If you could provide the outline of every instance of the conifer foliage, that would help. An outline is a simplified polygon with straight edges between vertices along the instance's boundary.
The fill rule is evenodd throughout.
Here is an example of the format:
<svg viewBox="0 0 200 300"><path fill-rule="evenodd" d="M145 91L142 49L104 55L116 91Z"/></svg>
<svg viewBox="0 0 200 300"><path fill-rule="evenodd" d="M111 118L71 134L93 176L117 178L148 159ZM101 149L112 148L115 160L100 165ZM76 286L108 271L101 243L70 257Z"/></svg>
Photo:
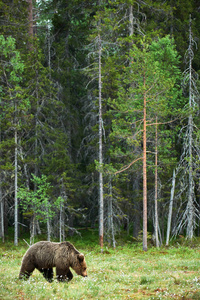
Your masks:
<svg viewBox="0 0 200 300"><path fill-rule="evenodd" d="M79 228L99 228L100 247L102 252L105 242L117 246L116 235L121 233L133 236L137 240L143 239L143 250L147 251L149 237L159 247L167 235L167 245L171 236L181 233L192 239L199 231L198 215L199 211L199 120L198 115L199 82L198 75L200 68L199 59L200 47L194 47L199 38L200 19L197 2L180 1L174 4L170 1L103 1L58 0L24 1L0 1L1 12L0 21L0 117L0 237L4 242L9 228L13 228L14 242L16 246L24 231L30 232L30 243L34 242L35 235L45 233L48 240L55 239L63 240L68 235L79 233ZM190 27L189 46L186 42L186 33ZM185 65L183 56L187 52Z"/></svg>

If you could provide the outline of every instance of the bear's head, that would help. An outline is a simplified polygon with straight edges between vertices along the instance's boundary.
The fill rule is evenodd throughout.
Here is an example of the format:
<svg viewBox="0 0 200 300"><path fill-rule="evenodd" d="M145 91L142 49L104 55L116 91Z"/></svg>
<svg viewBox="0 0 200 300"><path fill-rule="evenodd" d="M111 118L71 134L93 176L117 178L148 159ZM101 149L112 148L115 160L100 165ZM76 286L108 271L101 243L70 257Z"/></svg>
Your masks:
<svg viewBox="0 0 200 300"><path fill-rule="evenodd" d="M73 268L77 274L83 276L83 277L87 277L87 267L85 259L83 254L81 253L79 253L78 255L77 253L76 260L73 265Z"/></svg>

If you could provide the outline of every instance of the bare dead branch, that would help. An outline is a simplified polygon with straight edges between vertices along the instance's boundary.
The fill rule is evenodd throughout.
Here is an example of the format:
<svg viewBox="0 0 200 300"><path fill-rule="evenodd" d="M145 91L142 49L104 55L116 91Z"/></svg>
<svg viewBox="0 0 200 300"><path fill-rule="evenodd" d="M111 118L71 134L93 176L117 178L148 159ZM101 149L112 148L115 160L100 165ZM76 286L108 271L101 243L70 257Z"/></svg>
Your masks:
<svg viewBox="0 0 200 300"><path fill-rule="evenodd" d="M118 174L130 168L133 164L139 160L143 159L143 157L140 157L130 163L129 165L122 169L114 173L114 175Z"/></svg>

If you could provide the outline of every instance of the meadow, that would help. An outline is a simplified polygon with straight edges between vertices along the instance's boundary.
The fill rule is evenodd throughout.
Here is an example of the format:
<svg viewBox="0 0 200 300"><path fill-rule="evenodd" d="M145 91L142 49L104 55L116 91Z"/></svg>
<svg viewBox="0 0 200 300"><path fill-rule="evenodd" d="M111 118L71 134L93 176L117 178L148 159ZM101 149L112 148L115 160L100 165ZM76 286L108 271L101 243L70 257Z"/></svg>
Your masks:
<svg viewBox="0 0 200 300"><path fill-rule="evenodd" d="M68 283L59 283L55 280L51 283L47 282L37 270L34 271L32 276L26 281L19 280L18 277L22 257L28 247L25 242L21 239L18 247L13 246L12 242L0 243L0 300L16 299L39 299L75 299L79 300L96 299L186 299L200 299L200 243L196 242L194 246L175 243L167 248L163 247L159 249L150 246L147 252L143 252L141 243L129 242L119 244L115 250L107 246L102 254L97 244L80 237L70 240L76 247L77 249L85 254L88 267L88 277L84 278L73 273L74 277L72 281Z"/></svg>

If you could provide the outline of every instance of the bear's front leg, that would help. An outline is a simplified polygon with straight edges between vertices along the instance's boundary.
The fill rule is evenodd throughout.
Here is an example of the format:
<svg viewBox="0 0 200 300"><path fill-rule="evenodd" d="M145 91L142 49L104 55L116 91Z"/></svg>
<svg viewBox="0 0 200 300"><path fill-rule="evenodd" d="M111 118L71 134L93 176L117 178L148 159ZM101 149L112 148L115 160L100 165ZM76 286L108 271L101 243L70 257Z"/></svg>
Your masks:
<svg viewBox="0 0 200 300"><path fill-rule="evenodd" d="M67 274L68 281L72 280L73 276L72 272L71 272L69 268Z"/></svg>
<svg viewBox="0 0 200 300"><path fill-rule="evenodd" d="M69 268L65 269L62 269L58 267L56 267L56 276L58 281L68 281L72 280L73 276L73 275L70 270Z"/></svg>
<svg viewBox="0 0 200 300"><path fill-rule="evenodd" d="M35 266L31 264L22 264L22 265L19 275L19 279L28 279L34 270L35 268Z"/></svg>

